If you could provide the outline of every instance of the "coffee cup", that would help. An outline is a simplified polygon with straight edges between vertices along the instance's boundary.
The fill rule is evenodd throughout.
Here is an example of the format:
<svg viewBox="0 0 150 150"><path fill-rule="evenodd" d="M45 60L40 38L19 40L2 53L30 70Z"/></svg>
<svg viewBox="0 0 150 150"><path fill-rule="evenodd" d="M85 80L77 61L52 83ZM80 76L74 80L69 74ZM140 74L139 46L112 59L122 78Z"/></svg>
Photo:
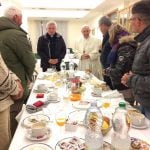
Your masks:
<svg viewBox="0 0 150 150"><path fill-rule="evenodd" d="M34 123L31 128L30 130L32 137L41 137L45 135L46 133L47 135L48 129L46 125L46 123L42 122L36 122L38 123Z"/></svg>
<svg viewBox="0 0 150 150"><path fill-rule="evenodd" d="M57 100L57 96L58 96L56 92L51 92L47 97L48 100L52 101Z"/></svg>
<svg viewBox="0 0 150 150"><path fill-rule="evenodd" d="M44 84L41 84L37 85L37 90L41 92L48 90L47 89L46 85Z"/></svg>

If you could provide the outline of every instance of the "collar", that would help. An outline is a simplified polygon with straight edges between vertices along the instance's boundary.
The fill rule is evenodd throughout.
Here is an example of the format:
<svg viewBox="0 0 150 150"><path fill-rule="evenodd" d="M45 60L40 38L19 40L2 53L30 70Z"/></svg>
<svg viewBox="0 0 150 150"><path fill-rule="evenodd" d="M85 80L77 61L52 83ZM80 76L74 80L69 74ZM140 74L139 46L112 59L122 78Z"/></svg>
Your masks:
<svg viewBox="0 0 150 150"><path fill-rule="evenodd" d="M50 37L54 37L59 38L62 36L60 34L56 33L52 36L50 36L47 32L44 36L45 39L46 37L46 39Z"/></svg>
<svg viewBox="0 0 150 150"><path fill-rule="evenodd" d="M137 42L141 42L145 40L150 34L150 26L149 26L145 28L142 33L138 34L135 38L135 39Z"/></svg>

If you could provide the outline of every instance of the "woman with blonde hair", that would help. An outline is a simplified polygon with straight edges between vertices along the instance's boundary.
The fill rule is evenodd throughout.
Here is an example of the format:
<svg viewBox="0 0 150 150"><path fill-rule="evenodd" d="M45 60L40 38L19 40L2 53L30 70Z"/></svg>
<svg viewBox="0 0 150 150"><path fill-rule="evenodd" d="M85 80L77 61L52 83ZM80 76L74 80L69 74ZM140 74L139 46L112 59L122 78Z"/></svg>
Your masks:
<svg viewBox="0 0 150 150"><path fill-rule="evenodd" d="M109 41L112 47L112 48L107 58L107 63L108 63L110 67L109 67L105 70L105 74L108 75L111 79L114 89L116 89L120 91L124 96L125 100L126 100L132 104L133 104L133 97L131 89L130 89L121 83L121 78L124 73L128 73L131 69L135 54L137 45L135 41L134 42L134 37L130 35L130 34L126 29L121 26L117 24L115 24L111 26L109 30L109 37L110 35Z"/></svg>

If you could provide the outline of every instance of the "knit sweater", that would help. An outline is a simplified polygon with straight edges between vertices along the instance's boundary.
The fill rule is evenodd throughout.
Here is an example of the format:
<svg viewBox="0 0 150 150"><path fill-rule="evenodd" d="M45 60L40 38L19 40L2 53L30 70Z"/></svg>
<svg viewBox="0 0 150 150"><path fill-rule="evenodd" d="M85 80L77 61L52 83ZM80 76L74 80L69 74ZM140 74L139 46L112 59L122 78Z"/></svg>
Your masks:
<svg viewBox="0 0 150 150"><path fill-rule="evenodd" d="M6 109L11 105L13 104L13 100L11 99L11 95L16 95L18 94L18 90L19 88L16 82L14 81L19 79L17 77L17 76L11 72L9 71L4 62L0 54L0 112L4 111Z"/></svg>

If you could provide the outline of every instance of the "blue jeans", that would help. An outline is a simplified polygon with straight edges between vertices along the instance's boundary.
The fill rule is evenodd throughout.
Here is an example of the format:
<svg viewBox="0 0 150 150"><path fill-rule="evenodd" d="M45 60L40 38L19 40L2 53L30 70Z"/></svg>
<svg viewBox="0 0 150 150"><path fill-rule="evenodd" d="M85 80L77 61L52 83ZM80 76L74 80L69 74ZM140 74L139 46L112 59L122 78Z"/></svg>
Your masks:
<svg viewBox="0 0 150 150"><path fill-rule="evenodd" d="M140 106L140 109L143 114L150 120L150 107L142 106Z"/></svg>

